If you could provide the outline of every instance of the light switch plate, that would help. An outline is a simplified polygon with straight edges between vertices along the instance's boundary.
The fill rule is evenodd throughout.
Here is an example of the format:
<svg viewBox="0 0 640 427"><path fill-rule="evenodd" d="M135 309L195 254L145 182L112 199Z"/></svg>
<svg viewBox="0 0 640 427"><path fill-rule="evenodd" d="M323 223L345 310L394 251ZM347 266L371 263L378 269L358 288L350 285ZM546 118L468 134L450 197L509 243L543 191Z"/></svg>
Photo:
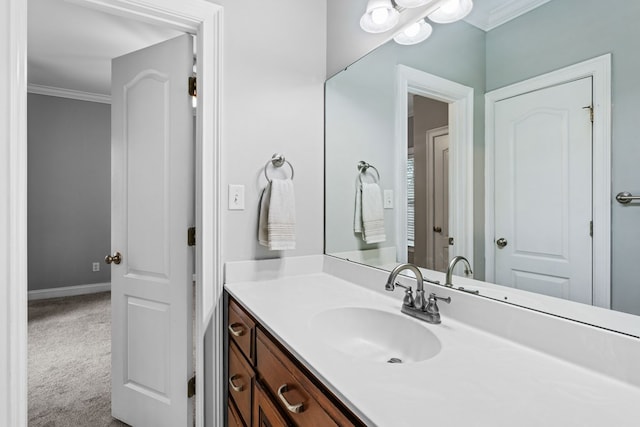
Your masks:
<svg viewBox="0 0 640 427"><path fill-rule="evenodd" d="M228 201L228 210L245 210L244 193L244 189L245 191L244 185L239 185L229 184Z"/></svg>
<svg viewBox="0 0 640 427"><path fill-rule="evenodd" d="M383 198L384 209L393 209L393 190L384 190L384 200Z"/></svg>

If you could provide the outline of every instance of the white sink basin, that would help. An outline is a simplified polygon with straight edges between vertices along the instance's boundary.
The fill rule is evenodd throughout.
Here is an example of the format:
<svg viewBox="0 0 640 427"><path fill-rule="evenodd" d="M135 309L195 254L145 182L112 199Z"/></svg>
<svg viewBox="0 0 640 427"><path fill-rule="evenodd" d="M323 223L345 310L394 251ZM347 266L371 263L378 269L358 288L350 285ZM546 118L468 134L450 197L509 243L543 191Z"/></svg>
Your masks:
<svg viewBox="0 0 640 427"><path fill-rule="evenodd" d="M383 363L414 363L434 357L441 349L441 344L439 340L430 330L402 314L396 314L374 309L354 307L345 307L322 312L314 316L311 320L311 328L317 339L338 351L354 358Z"/></svg>

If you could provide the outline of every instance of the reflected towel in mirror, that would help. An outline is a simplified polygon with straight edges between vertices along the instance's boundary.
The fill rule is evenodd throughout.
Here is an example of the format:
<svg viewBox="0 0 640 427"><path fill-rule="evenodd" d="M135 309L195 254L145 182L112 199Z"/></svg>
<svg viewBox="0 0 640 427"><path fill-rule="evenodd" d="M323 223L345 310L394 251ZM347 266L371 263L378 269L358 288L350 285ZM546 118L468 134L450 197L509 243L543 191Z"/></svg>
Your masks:
<svg viewBox="0 0 640 427"><path fill-rule="evenodd" d="M365 243L377 243L384 242L386 238L384 226L384 215L382 195L381 189L377 183L363 183L358 186L356 193L354 225L354 233L362 233L362 237Z"/></svg>
<svg viewBox="0 0 640 427"><path fill-rule="evenodd" d="M259 217L258 236L259 243L263 246L267 247L271 250L282 250L295 249L296 242L295 229L296 216L295 213L295 200L293 182L291 179L272 179L264 190L261 197Z"/></svg>

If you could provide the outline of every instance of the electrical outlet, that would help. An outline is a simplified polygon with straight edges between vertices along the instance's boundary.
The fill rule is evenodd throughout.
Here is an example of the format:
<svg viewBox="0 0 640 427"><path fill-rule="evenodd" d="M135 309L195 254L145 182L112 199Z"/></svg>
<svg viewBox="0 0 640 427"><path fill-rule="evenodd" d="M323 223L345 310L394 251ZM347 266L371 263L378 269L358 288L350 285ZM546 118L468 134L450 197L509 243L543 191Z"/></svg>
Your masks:
<svg viewBox="0 0 640 427"><path fill-rule="evenodd" d="M228 205L228 210L244 210L245 207L244 202L244 185L237 185L229 184Z"/></svg>
<svg viewBox="0 0 640 427"><path fill-rule="evenodd" d="M383 199L384 209L393 209L393 190L384 190L384 197Z"/></svg>
<svg viewBox="0 0 640 427"><path fill-rule="evenodd" d="M100 263L98 262L93 262L92 265L92 270L93 272L97 272L100 271Z"/></svg>

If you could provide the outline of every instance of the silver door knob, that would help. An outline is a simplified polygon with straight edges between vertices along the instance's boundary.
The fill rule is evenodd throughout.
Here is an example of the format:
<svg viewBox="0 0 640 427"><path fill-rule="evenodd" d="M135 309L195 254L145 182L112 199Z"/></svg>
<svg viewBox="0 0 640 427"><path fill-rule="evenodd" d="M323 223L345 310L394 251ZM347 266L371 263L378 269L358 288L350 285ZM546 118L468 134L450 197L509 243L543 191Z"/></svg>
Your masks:
<svg viewBox="0 0 640 427"><path fill-rule="evenodd" d="M496 245L500 248L503 248L507 246L508 243L506 239L502 238L500 238L496 241Z"/></svg>
<svg viewBox="0 0 640 427"><path fill-rule="evenodd" d="M122 256L120 252L115 252L113 256L109 255L108 254L105 258L105 263L107 264L111 264L113 263L117 265L121 263L122 259Z"/></svg>

